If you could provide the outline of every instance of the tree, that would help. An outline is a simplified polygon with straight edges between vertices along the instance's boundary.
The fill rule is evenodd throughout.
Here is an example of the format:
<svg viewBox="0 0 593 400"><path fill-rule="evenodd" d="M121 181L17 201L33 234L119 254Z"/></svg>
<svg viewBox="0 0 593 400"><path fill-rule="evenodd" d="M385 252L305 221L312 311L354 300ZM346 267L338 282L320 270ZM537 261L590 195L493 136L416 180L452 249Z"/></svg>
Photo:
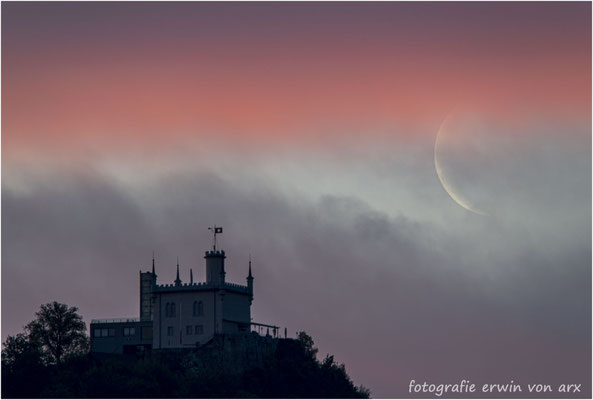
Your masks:
<svg viewBox="0 0 593 400"><path fill-rule="evenodd" d="M29 340L28 336L22 333L20 333L14 336L9 335L3 344L2 353L2 365L10 371L29 365L41 365L41 355L39 347L34 343Z"/></svg>
<svg viewBox="0 0 593 400"><path fill-rule="evenodd" d="M297 339L301 344L304 350L305 350L305 354L313 359L316 359L316 354L317 356L318 349L314 347L314 342L311 336L309 336L306 332L302 331L297 333Z"/></svg>
<svg viewBox="0 0 593 400"><path fill-rule="evenodd" d="M13 336L8 336L3 344L2 353L2 397L6 398L15 397L34 398L39 396L43 387L47 382L47 374L43 365L41 352L37 344L30 341L28 335L20 333Z"/></svg>
<svg viewBox="0 0 593 400"><path fill-rule="evenodd" d="M89 340L86 334L86 326L81 316L77 313L78 308L65 305L55 301L41 306L41 308L36 314L36 319L29 323L25 328L29 336L29 340L38 345L45 357L47 362L59 364L68 356L82 354L88 351Z"/></svg>

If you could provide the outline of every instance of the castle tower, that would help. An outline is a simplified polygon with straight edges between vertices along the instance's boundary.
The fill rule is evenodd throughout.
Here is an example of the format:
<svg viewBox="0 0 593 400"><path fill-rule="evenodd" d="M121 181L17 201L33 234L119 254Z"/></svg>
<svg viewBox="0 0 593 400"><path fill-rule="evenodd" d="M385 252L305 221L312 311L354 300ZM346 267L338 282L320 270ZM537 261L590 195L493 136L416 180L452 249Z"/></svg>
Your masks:
<svg viewBox="0 0 593 400"><path fill-rule="evenodd" d="M206 259L206 282L218 286L224 284L225 280L225 276L224 261L226 257L224 250L214 250L210 251L206 251L204 258Z"/></svg>
<svg viewBox="0 0 593 400"><path fill-rule="evenodd" d="M144 273L140 271L140 319L143 321L152 320L153 316L153 304L152 300L153 294L153 289L156 284L156 280L157 276L155 272L155 260L153 254L152 265L152 272L146 272Z"/></svg>

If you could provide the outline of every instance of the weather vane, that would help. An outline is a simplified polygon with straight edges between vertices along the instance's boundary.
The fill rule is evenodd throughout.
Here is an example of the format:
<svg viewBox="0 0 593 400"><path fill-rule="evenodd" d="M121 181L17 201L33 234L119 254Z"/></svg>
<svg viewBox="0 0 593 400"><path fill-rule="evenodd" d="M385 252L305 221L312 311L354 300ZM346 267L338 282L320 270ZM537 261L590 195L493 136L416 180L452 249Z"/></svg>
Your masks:
<svg viewBox="0 0 593 400"><path fill-rule="evenodd" d="M223 233L223 229L222 227L218 227L215 225L212 227L208 227L208 230L211 230L213 233L213 250L216 250L217 238L217 234L221 234Z"/></svg>

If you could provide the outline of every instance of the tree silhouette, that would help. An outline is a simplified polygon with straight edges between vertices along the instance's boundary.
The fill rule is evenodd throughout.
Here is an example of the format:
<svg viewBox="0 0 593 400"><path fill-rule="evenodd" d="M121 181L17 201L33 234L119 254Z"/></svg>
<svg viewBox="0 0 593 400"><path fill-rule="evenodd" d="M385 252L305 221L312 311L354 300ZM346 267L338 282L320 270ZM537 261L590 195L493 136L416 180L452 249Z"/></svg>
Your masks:
<svg viewBox="0 0 593 400"><path fill-rule="evenodd" d="M227 363L217 362L218 346L214 346L206 353L196 353L196 351L156 353L146 359L120 355L102 356L88 352L88 339L85 325L76 308L55 302L41 306L34 320L25 327L25 332L7 338L3 345L1 397L8 398L238 398L370 398L370 391L362 386L356 387L348 376L344 365L336 363L333 356L327 355L323 361L318 361L313 339L305 332L298 333L298 339L276 339L275 345L265 357L249 363L236 351L224 352ZM248 340L253 346L270 345L272 339L256 336ZM189 368L197 358L206 356L207 368Z"/></svg>
<svg viewBox="0 0 593 400"><path fill-rule="evenodd" d="M2 353L2 366L11 371L24 367L41 365L41 353L37 344L30 341L27 335L20 333L14 336L9 335L3 344Z"/></svg>
<svg viewBox="0 0 593 400"><path fill-rule="evenodd" d="M47 363L54 364L59 364L63 361L64 357L86 353L88 351L89 341L86 332L86 326L81 316L77 313L78 307L70 307L55 301L41 306L40 310L36 314L36 319L29 323L25 328L29 335L29 339L32 343L36 343L44 356Z"/></svg>
<svg viewBox="0 0 593 400"><path fill-rule="evenodd" d="M311 336L306 333L307 332L301 331L303 332L297 332L297 339L301 344L304 350L305 350L305 354L313 359L315 359L318 352L318 349L314 347L314 342Z"/></svg>

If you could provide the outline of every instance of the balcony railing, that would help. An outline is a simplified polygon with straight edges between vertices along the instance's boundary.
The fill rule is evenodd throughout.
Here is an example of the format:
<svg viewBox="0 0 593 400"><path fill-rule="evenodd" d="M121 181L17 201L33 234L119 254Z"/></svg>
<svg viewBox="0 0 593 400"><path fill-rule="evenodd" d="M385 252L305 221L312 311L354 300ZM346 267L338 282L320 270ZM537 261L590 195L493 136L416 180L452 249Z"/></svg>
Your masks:
<svg viewBox="0 0 593 400"><path fill-rule="evenodd" d="M122 318L102 319L95 319L91 320L91 324L115 323L125 323L136 322L140 322L139 318L134 317L132 318Z"/></svg>
<svg viewBox="0 0 593 400"><path fill-rule="evenodd" d="M278 338L280 334L280 328L277 326L260 323L251 322L250 324L252 333L253 332L257 333L261 336L268 336L276 338Z"/></svg>

